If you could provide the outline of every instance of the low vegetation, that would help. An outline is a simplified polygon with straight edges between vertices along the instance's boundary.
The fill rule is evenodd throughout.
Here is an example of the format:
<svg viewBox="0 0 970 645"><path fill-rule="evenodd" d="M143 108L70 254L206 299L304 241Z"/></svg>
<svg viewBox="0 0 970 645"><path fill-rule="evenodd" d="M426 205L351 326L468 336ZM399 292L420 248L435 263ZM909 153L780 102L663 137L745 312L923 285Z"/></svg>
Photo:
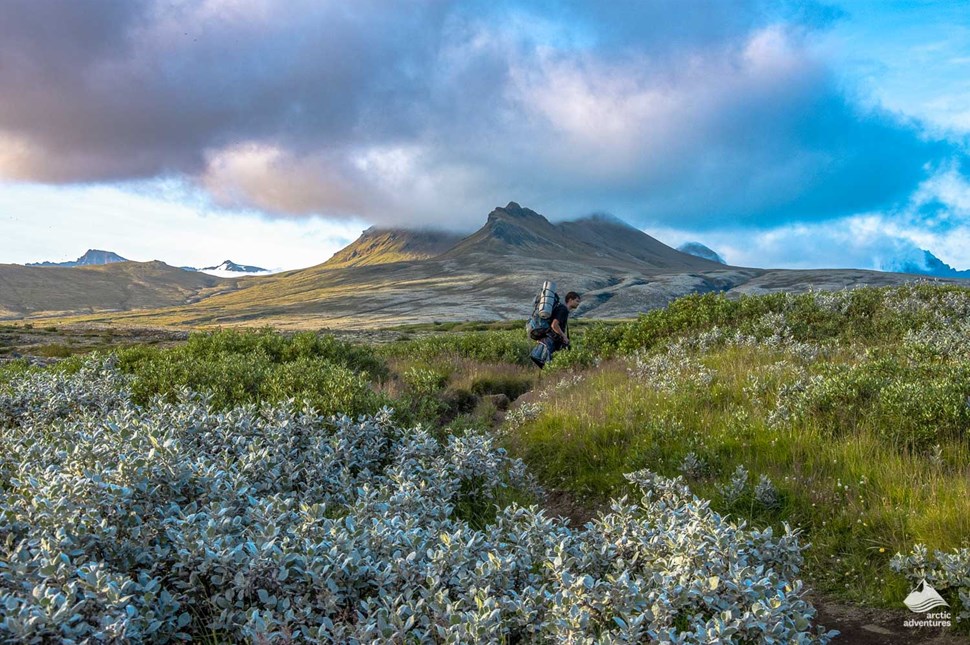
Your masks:
<svg viewBox="0 0 970 645"><path fill-rule="evenodd" d="M454 642L485 640L500 632L508 642L556 639L762 640L823 641L800 579L829 599L897 608L909 590L924 578L943 594L966 630L970 608L970 290L923 283L901 287L730 299L717 294L690 296L632 321L576 324L572 351L560 352L542 373L527 362L531 344L518 324L449 323L392 330L398 340L370 347L310 333L286 336L270 331L197 333L175 348L131 347L91 357L72 356L45 370L15 362L0 370L0 462L12 504L0 519L0 631L47 639L97 633L143 639L319 638L372 640L411 637ZM593 522L581 529L537 511L531 476L548 492L567 497ZM125 511L138 507L137 526L118 524ZM321 584L333 593L326 601L308 592Z"/></svg>
<svg viewBox="0 0 970 645"><path fill-rule="evenodd" d="M461 332L429 335L415 340L405 340L383 346L382 352L385 356L429 360L452 356L484 362L502 362L525 365L529 362L528 356L531 345L521 328L516 330L481 332Z"/></svg>
<svg viewBox="0 0 970 645"><path fill-rule="evenodd" d="M800 526L811 544L805 569L814 586L828 595L861 603L895 607L931 566L889 565L895 553L909 553L916 543L942 552L938 561L949 562L950 573L936 578L950 603L970 611L970 376L970 291L924 284L900 288L769 296L731 301L716 295L692 296L630 324L590 330L577 344L583 353L559 362L560 373L543 383L543 396L514 409L505 427L506 443L544 483L568 491L594 508L628 488L621 474L646 467L668 476L681 475L719 511L760 524Z"/></svg>
<svg viewBox="0 0 970 645"><path fill-rule="evenodd" d="M326 418L310 407L242 405L223 410L212 406L212 397L183 389L173 402L156 396L146 405L135 404L128 388L132 379L111 362L92 360L70 372L27 372L0 395L0 610L0 640L21 642L122 640L135 642L303 640L337 642L413 641L465 642L569 640L579 642L626 640L827 642L829 635L810 626L815 613L798 579L803 550L795 533L750 530L729 522L691 494L683 484L643 471L630 477L643 493L639 505L618 499L611 512L583 530L573 530L535 508L506 503L508 490L532 488L522 463L506 456L487 434L471 433L438 441L425 430L395 427L386 411L372 416Z"/></svg>

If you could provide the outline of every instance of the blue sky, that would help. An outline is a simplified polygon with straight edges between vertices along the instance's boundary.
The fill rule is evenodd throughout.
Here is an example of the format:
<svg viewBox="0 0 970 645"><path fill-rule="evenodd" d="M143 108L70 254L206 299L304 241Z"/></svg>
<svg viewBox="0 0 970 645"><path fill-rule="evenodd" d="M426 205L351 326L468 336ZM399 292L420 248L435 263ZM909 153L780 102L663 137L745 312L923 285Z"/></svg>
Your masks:
<svg viewBox="0 0 970 645"><path fill-rule="evenodd" d="M514 200L557 220L610 212L673 245L689 240L705 242L732 263L751 266L875 268L927 248L956 268L970 268L970 10L961 2L769 2L761 0L605 2L390 0L331 1L139 0L97 3L13 0L0 4L0 262L74 259L88 248L109 249L135 260L161 259L176 265L208 265L228 258L273 269L319 264L370 224L474 231L493 207Z"/></svg>

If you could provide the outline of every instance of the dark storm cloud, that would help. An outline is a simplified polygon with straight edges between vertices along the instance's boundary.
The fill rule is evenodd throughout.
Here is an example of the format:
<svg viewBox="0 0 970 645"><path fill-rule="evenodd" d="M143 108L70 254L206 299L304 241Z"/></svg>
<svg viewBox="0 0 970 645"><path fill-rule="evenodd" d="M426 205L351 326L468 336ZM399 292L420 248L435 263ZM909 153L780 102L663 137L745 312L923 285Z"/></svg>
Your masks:
<svg viewBox="0 0 970 645"><path fill-rule="evenodd" d="M41 1L3 4L0 13L0 130L42 152L42 161L28 158L27 178L54 181L76 181L140 177L171 171L194 173L203 170L206 149L254 139L280 140L295 152L408 134L411 106L421 102L420 76L434 57L442 14L436 3L253 2L78 3ZM394 115L391 122L380 118L385 110Z"/></svg>
<svg viewBox="0 0 970 645"><path fill-rule="evenodd" d="M0 4L0 174L18 179L53 182L106 181L182 173L210 191L219 202L282 214L358 215L378 223L472 226L490 207L513 198L557 217L608 209L628 219L703 227L829 218L887 206L907 196L927 175L929 167L955 154L946 144L924 141L916 125L877 110L861 111L846 97L827 65L811 53L812 32L839 16L822 4L741 2L470 3L440 1L147 2L14 2Z"/></svg>

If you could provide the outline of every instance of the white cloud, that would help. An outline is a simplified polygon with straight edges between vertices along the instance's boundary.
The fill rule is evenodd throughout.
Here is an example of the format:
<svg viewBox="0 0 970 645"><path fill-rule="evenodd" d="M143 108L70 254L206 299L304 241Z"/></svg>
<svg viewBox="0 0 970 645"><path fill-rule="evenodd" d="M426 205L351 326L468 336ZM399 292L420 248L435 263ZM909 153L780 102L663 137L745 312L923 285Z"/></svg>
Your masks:
<svg viewBox="0 0 970 645"><path fill-rule="evenodd" d="M957 270L970 269L970 182L953 167L945 167L922 182L907 204L891 212L862 213L830 221L811 223L796 223L765 229L722 229L698 231L658 227L647 229L648 233L673 246L689 241L700 241L719 253L729 264L770 268L860 268L881 270L902 259L922 261L922 250L927 250ZM926 212L928 205L937 211Z"/></svg>

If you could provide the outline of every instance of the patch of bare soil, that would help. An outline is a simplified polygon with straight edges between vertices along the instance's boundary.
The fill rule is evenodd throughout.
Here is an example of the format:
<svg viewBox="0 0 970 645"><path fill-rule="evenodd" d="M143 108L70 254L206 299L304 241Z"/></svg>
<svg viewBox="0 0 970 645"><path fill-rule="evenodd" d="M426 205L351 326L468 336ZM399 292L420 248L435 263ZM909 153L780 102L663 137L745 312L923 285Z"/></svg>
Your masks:
<svg viewBox="0 0 970 645"><path fill-rule="evenodd" d="M543 504L549 516L556 517L561 517L567 520L570 528L575 529L581 528L596 517L598 510L591 507L577 500L573 494L567 491L547 490Z"/></svg>
<svg viewBox="0 0 970 645"><path fill-rule="evenodd" d="M895 610L867 608L842 604L819 598L811 598L818 612L816 621L827 629L839 630L840 635L834 642L858 645L963 645L970 643L970 637L954 633L948 628L906 627L905 622L912 619L921 620L924 615L911 613L906 609ZM951 608L950 613L955 619L957 611Z"/></svg>

